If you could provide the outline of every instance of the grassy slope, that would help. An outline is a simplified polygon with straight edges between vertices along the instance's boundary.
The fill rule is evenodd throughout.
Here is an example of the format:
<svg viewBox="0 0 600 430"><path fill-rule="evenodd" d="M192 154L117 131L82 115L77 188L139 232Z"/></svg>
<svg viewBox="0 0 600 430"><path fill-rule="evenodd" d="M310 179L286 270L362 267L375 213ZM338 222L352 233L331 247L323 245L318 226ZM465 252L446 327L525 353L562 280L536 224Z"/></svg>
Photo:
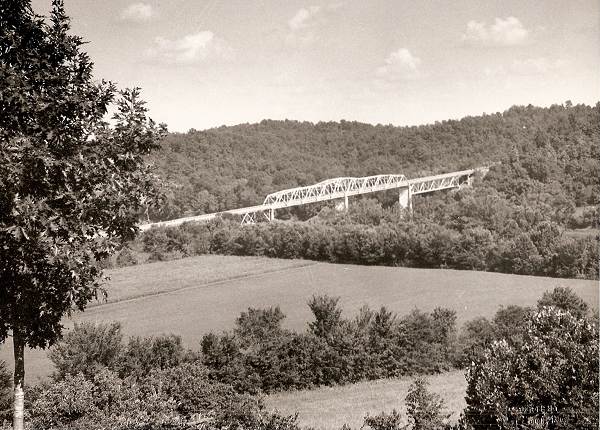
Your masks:
<svg viewBox="0 0 600 430"><path fill-rule="evenodd" d="M109 271L110 280L107 286L108 302L115 302L153 294L158 294L202 285L288 269L313 264L309 261L295 260L277 260L258 257L245 257L210 255L188 258L179 260L132 266ZM95 303L92 305L98 305L103 303Z"/></svg>
<svg viewBox="0 0 600 430"><path fill-rule="evenodd" d="M108 290L111 297L119 297L122 301L95 306L73 317L75 321L96 321L117 320L123 322L125 334L148 335L163 333L180 334L189 347L198 349L201 336L209 331L219 331L231 328L236 317L249 306L258 307L280 305L287 318L284 325L301 331L311 316L306 303L312 294L325 294L341 296L341 303L346 315L351 315L365 303L376 309L382 305L403 315L415 307L428 311L439 305L457 310L458 324L479 315L492 316L499 306L512 304L531 305L546 291L560 285L572 287L576 293L597 308L598 304L597 281L559 279L464 271L342 265L249 257L226 257L202 256L170 262L157 263L109 271L111 278ZM50 365L44 351L29 351L26 357L29 381L50 373ZM9 341L0 348L0 358L12 364L11 346ZM141 294L146 296L128 299Z"/></svg>
<svg viewBox="0 0 600 430"><path fill-rule="evenodd" d="M294 392L277 393L266 397L266 405L269 410L277 410L286 415L291 415L298 411L298 420L301 425L326 430L339 430L345 422L353 429L360 429L364 418L367 414L374 415L384 411L389 413L394 409L398 410L404 417L406 410L404 400L408 392L408 388L413 379L407 377L398 379L388 380L368 381L340 387L324 387L313 390L305 390ZM438 394L442 397L445 403L447 413L452 413L449 421L456 422L460 413L466 405L464 398L466 387L466 381L462 371L454 371L428 377L430 384L429 390Z"/></svg>

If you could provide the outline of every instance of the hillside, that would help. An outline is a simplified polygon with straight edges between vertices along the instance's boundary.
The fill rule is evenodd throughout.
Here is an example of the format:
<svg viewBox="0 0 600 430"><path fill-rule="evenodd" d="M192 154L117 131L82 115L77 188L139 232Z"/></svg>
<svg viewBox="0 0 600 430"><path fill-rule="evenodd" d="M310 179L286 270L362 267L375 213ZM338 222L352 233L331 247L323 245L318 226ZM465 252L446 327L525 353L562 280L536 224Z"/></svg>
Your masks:
<svg viewBox="0 0 600 430"><path fill-rule="evenodd" d="M511 195L523 193L533 186L563 197L575 207L598 204L600 161L598 142L600 138L600 103L593 107L568 103L547 108L528 106L514 106L504 112L410 127L396 127L389 125L372 125L348 121L311 123L307 122L265 120L260 123L170 134L152 159L168 189L166 202L158 212L150 212L151 219L159 220L259 204L267 193L290 187L312 184L324 179L344 175L359 176L383 173L402 173L410 177L471 167L493 162L504 162L498 173L506 178L496 188Z"/></svg>
<svg viewBox="0 0 600 430"><path fill-rule="evenodd" d="M405 315L416 307L427 312L439 306L456 310L458 327L478 316L492 317L499 307L517 304L523 306L533 305L543 293L557 286L570 287L592 307L598 309L598 290L596 281L512 275L471 271L399 268L317 263L301 261L248 257L220 256L201 256L184 259L122 268L108 271L110 279L107 285L109 303L97 304L63 323L70 328L73 321L121 321L126 334L147 336L168 333L181 335L186 346L198 350L202 336L208 332L231 329L240 313L250 307L262 308L279 305L286 316L284 327L302 331L311 317L307 302L313 294L327 294L340 297L345 316L355 316L362 305L367 304L375 310L384 304L389 310ZM26 365L30 382L46 376L51 372L51 365L44 350L28 350ZM0 347L0 359L12 364L12 344L10 339Z"/></svg>

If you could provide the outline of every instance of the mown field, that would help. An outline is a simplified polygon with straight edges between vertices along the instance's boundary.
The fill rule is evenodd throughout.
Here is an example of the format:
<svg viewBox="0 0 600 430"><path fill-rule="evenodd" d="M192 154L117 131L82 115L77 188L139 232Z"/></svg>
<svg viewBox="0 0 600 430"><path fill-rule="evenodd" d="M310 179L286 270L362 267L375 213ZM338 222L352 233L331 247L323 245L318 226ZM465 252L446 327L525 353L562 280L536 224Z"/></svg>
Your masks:
<svg viewBox="0 0 600 430"><path fill-rule="evenodd" d="M339 430L345 423L355 430L360 428L366 415L375 415L383 411L388 413L395 409L405 418L406 407L404 401L413 378L408 377L399 379L368 381L337 387L324 387L313 390L306 390L273 394L266 397L265 402L269 410L277 410L286 416L298 412L298 420L301 425L321 430ZM445 403L450 422L456 422L466 405L464 398L466 387L466 380L462 371L454 371L427 377L430 383L429 390L441 396Z"/></svg>
<svg viewBox="0 0 600 430"><path fill-rule="evenodd" d="M74 315L72 320L64 321L67 328L74 321L121 321L127 335L150 335L162 333L173 333L181 335L186 345L198 350L201 336L207 332L230 329L239 313L249 307L261 307L279 305L287 316L284 326L301 331L312 316L305 302L314 294L325 294L341 296L340 303L346 315L352 315L365 303L376 309L382 305L403 315L416 307L428 311L440 305L457 310L458 324L477 316L492 316L499 306L512 304L531 305L546 291L558 286L568 286L593 306L598 307L598 281L559 279L466 271L343 265L249 257L201 256L180 260L142 265L107 271L111 278L107 285L110 302L90 307L85 313ZM51 365L44 351L28 351L26 355L27 379L32 382L51 373ZM12 345L9 340L0 350L0 358L12 365Z"/></svg>

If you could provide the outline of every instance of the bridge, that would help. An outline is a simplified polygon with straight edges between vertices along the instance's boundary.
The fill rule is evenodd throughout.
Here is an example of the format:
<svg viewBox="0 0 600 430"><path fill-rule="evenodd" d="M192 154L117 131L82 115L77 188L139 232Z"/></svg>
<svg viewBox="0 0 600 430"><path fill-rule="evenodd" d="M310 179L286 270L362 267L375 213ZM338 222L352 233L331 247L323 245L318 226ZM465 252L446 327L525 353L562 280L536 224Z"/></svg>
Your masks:
<svg viewBox="0 0 600 430"><path fill-rule="evenodd" d="M312 185L288 189L269 194L261 205L235 209L219 212L181 218L168 221L144 224L139 225L140 230L144 231L153 227L170 226L177 226L187 222L196 222L207 221L227 214L241 216L243 224L257 223L259 220L274 221L276 209L338 199L343 199L343 208L348 209L348 197L356 195L395 189L399 189L399 203L402 207L412 211L412 196L448 189L457 188L466 185L471 185L473 175L477 172L486 173L488 168L479 168L411 179L407 179L404 175L388 174L363 177L344 177L329 179Z"/></svg>

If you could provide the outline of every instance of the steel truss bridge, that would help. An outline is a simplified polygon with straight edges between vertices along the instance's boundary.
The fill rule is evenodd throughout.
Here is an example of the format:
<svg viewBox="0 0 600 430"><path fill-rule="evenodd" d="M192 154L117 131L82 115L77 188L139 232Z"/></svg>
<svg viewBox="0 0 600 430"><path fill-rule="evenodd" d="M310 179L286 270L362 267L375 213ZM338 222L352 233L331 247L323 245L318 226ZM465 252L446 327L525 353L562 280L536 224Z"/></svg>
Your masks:
<svg viewBox="0 0 600 430"><path fill-rule="evenodd" d="M181 218L162 222L143 224L139 226L142 231L155 227L166 226L177 226L187 222L194 222L207 221L227 214L240 216L243 224L255 223L261 220L271 221L275 220L275 210L295 206L338 199L343 199L343 208L348 209L348 197L356 195L395 189L399 189L399 202L402 207L412 211L412 196L448 189L470 186L473 175L477 172L486 173L488 168L477 168L438 175L409 179L402 175L389 174L361 177L344 177L329 179L313 185L293 188L280 191L267 195L264 201L261 205Z"/></svg>

